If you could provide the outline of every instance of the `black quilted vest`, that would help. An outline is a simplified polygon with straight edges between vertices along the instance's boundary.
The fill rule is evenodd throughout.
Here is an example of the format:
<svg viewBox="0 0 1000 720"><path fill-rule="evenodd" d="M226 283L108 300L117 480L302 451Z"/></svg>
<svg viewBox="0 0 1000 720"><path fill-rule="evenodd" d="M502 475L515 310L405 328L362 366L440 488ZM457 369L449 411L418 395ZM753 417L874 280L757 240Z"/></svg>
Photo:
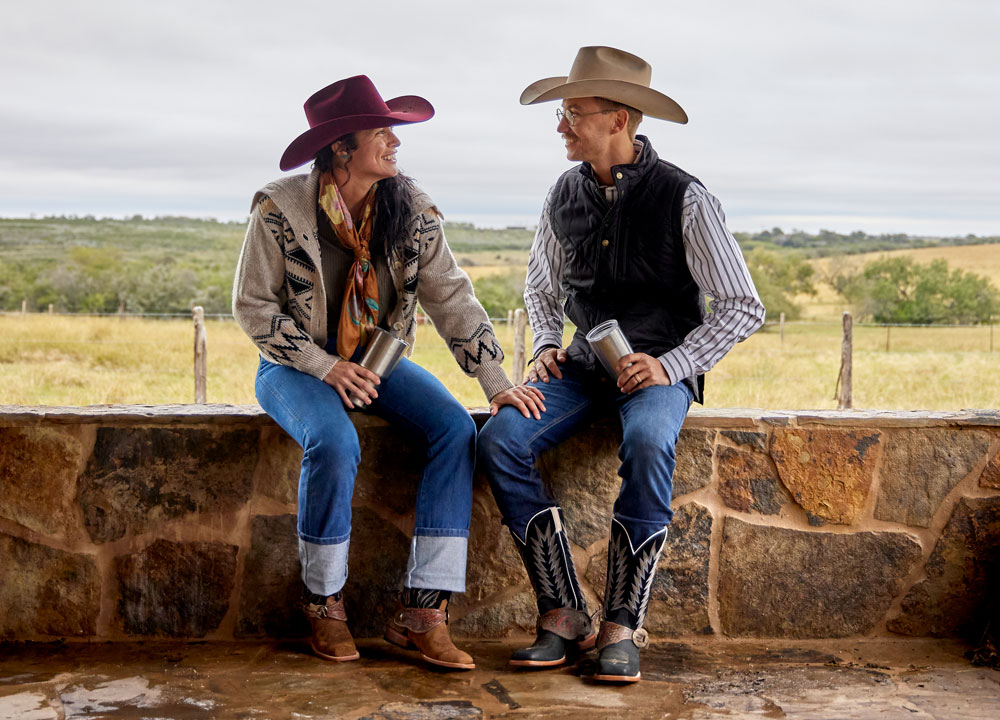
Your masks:
<svg viewBox="0 0 1000 720"><path fill-rule="evenodd" d="M676 166L659 159L646 137L638 136L644 147L635 164L613 166L611 170L620 198L610 209L589 163L584 163L564 173L553 188L550 221L556 236L565 252L562 286L567 296L566 315L578 328L568 350L569 357L593 372L604 372L584 337L591 328L608 319L616 318L635 351L656 357L678 346L689 332L702 323L702 295L687 266L682 237L682 202L689 183L699 181ZM698 377L694 395L702 399L703 376Z"/></svg>

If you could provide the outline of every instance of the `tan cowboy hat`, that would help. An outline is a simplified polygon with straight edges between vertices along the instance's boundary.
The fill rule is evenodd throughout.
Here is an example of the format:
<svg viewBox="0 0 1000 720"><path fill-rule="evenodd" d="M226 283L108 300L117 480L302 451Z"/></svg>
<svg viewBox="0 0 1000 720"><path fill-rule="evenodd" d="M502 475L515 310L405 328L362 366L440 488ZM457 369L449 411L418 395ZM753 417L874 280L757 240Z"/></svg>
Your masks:
<svg viewBox="0 0 1000 720"><path fill-rule="evenodd" d="M568 76L546 78L529 85L520 95L520 104L527 105L564 98L591 97L601 97L633 107L646 115L682 124L687 123L688 117L679 104L669 97L650 88L651 66L636 55L615 48L600 46L580 47Z"/></svg>

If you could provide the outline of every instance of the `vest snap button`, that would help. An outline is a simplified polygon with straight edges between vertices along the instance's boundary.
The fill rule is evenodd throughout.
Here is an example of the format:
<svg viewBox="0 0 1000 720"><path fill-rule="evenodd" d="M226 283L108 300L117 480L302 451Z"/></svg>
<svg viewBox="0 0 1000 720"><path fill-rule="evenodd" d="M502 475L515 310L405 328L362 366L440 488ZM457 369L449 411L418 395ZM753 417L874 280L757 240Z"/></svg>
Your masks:
<svg viewBox="0 0 1000 720"><path fill-rule="evenodd" d="M620 180L623 178L623 174L620 172L619 171L616 175L616 178Z"/></svg>
<svg viewBox="0 0 1000 720"><path fill-rule="evenodd" d="M603 241L602 239L602 246L606 247L608 246L610 241L608 239L604 239Z"/></svg>

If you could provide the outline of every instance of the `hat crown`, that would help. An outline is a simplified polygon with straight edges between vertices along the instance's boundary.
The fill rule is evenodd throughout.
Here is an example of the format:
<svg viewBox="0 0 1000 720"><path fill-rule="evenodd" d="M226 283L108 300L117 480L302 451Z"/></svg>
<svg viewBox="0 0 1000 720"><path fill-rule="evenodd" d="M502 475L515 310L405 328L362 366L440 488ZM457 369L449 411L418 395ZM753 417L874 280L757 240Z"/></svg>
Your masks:
<svg viewBox="0 0 1000 720"><path fill-rule="evenodd" d="M314 128L323 123L345 117L361 115L385 115L391 112L370 79L364 75L358 75L334 83L318 91L308 98L304 105L305 114L310 127Z"/></svg>
<svg viewBox="0 0 1000 720"><path fill-rule="evenodd" d="M615 80L649 87L651 80L651 66L640 57L615 48L600 46L581 47L578 52L566 81L571 82L600 79Z"/></svg>

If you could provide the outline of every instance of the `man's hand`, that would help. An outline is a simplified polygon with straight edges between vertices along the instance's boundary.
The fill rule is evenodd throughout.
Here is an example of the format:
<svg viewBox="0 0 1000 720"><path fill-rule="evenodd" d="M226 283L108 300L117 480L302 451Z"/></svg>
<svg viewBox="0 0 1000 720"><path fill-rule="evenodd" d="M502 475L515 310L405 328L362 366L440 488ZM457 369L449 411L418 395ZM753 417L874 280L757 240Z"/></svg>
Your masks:
<svg viewBox="0 0 1000 720"><path fill-rule="evenodd" d="M351 396L360 397L366 407L371 404L372 400L379 397L374 387L380 383L380 379L375 373L355 363L343 359L336 363L329 373L324 378L324 382L332 386L340 396L346 408L350 410L354 407Z"/></svg>
<svg viewBox="0 0 1000 720"><path fill-rule="evenodd" d="M544 397L541 391L536 388L523 385L508 389L496 394L490 402L490 408L491 416L496 415L502 405L510 405L518 409L525 418L529 418L533 416L536 420L540 419L540 413L545 412L545 407L543 403Z"/></svg>
<svg viewBox="0 0 1000 720"><path fill-rule="evenodd" d="M670 385L671 381L659 360L644 353L632 353L621 356L615 368L618 375L617 386L626 394L631 394L637 390L656 385Z"/></svg>
<svg viewBox="0 0 1000 720"><path fill-rule="evenodd" d="M536 358L532 367L527 374L527 381L534 382L540 380L545 383L549 382L550 376L558 379L562 379L562 374L558 364L566 362L568 356L564 348L547 348L540 353Z"/></svg>

